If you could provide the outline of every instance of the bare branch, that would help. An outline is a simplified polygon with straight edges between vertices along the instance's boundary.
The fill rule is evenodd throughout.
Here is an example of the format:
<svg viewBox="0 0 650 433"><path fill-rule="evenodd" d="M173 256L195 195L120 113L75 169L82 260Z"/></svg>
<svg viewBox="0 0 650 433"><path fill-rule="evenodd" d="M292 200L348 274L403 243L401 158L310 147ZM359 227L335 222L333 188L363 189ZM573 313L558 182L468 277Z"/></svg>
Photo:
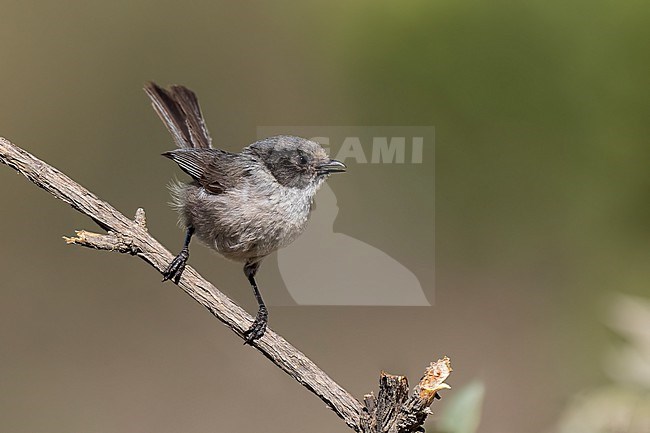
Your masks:
<svg viewBox="0 0 650 433"><path fill-rule="evenodd" d="M354 430L364 432L410 432L418 430L429 412L428 408L439 390L448 387L444 382L451 370L447 358L431 364L422 380L409 399L408 394L408 383L404 377L382 374L378 402L375 406L374 397L367 396L363 405L322 371L309 359L280 336L269 329L261 339L254 341L253 345L272 362L316 395ZM161 273L174 256L147 232L145 215L142 209L137 210L134 220L129 219L114 208L62 173L0 136L0 161L15 169L35 184L89 217L106 230L107 234L99 234L86 231L77 231L75 237L65 237L66 242L96 249L114 251L139 256ZM188 265L177 285L243 339L243 333L253 323L253 318Z"/></svg>

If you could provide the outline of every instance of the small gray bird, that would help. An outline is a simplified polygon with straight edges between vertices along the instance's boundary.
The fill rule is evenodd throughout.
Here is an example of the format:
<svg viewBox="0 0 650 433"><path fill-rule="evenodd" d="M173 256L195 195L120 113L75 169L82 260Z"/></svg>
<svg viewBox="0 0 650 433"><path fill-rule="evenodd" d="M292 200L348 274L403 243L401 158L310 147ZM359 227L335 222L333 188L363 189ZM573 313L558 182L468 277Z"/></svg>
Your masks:
<svg viewBox="0 0 650 433"><path fill-rule="evenodd" d="M243 336L249 345L264 334L268 320L268 312L255 280L255 275L264 257L294 241L305 229L310 214L315 193L330 174L347 170L343 163L329 158L324 149L316 142L293 136L277 136L264 139L247 146L238 154L212 148L210 136L204 122L196 95L185 87L175 85L166 90L151 82L146 84L144 89L151 100L153 107L171 134L178 148L162 154L177 163L193 180L172 186L173 205L179 212L181 225L186 229L185 241L182 249L163 273L164 281L170 279L178 282L189 257L189 245L193 235L228 259L244 262L244 272L253 289L259 308L255 321Z"/></svg>

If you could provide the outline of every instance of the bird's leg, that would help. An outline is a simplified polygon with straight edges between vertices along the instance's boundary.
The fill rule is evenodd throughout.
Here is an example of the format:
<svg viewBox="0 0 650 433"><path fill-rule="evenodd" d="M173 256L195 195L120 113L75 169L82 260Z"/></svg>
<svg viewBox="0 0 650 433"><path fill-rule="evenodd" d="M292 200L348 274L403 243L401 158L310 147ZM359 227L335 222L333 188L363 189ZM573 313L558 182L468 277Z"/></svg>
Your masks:
<svg viewBox="0 0 650 433"><path fill-rule="evenodd" d="M163 281L172 279L177 285L185 268L186 263L189 258L189 245L195 230L191 226L187 228L186 236L183 247L179 253L168 266L163 273Z"/></svg>
<svg viewBox="0 0 650 433"><path fill-rule="evenodd" d="M255 279L255 275L260 266L260 262L247 262L244 268L244 272L252 287L259 306L257 315L252 325L248 330L244 332L245 342L244 344L252 344L254 340L261 338L264 334L266 330L268 321L268 311L265 305L259 290Z"/></svg>

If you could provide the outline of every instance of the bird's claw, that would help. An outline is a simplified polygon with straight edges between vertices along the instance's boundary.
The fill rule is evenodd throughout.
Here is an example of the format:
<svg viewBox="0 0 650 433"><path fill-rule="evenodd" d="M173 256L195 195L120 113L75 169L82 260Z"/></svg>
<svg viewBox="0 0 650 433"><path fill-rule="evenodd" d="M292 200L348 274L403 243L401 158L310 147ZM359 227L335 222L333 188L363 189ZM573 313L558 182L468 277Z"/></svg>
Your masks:
<svg viewBox="0 0 650 433"><path fill-rule="evenodd" d="M183 272L185 268L187 261L189 258L189 252L184 248L172 261L168 266L163 273L163 281L171 280L178 283Z"/></svg>
<svg viewBox="0 0 650 433"><path fill-rule="evenodd" d="M250 345L256 340L260 338L264 335L267 328L268 318L268 312L265 307L260 308L256 317L251 327L243 333L245 340L244 345Z"/></svg>

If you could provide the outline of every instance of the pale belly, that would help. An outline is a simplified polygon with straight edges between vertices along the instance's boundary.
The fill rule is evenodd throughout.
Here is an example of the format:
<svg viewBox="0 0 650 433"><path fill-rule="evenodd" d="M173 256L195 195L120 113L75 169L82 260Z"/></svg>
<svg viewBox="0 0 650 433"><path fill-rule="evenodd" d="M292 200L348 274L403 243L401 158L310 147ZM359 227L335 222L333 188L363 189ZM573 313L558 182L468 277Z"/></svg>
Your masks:
<svg viewBox="0 0 650 433"><path fill-rule="evenodd" d="M177 204L181 215L181 221L186 227L193 226L198 238L209 247L214 249L230 260L245 261L261 258L293 242L305 229L311 208L311 198L290 190L282 190L275 194L253 196L245 191L236 191L229 194L215 195L207 193L199 187L186 184L185 189L184 200Z"/></svg>

